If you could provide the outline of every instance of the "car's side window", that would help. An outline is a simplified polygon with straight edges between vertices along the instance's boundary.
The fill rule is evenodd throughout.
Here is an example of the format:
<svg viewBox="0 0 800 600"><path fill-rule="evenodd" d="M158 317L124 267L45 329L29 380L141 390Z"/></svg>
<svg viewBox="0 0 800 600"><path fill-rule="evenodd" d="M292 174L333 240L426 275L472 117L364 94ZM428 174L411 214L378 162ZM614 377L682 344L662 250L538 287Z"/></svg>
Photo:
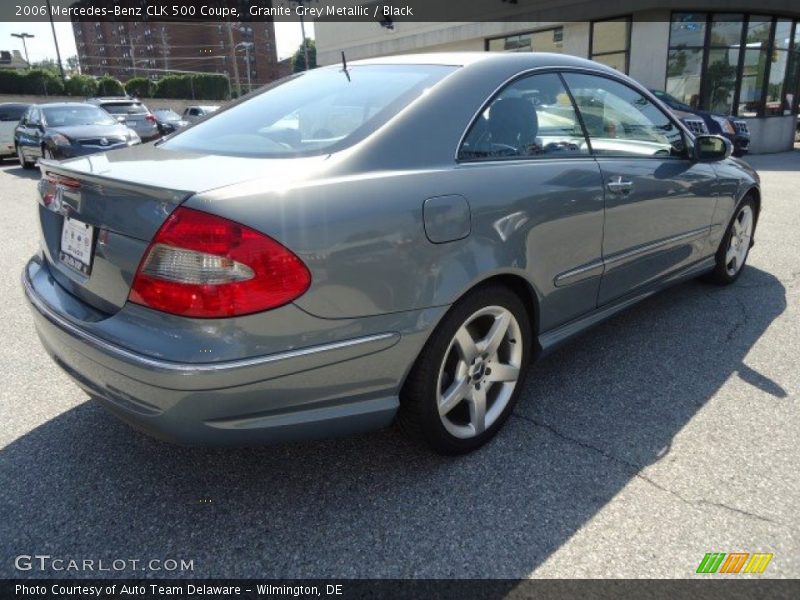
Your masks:
<svg viewBox="0 0 800 600"><path fill-rule="evenodd" d="M578 107L590 139L593 152L598 155L615 155L664 158L670 156L684 158L688 155L684 133L664 112L636 90L610 78L578 73L565 73L564 77Z"/></svg>
<svg viewBox="0 0 800 600"><path fill-rule="evenodd" d="M29 114L28 119L28 125L35 127L40 124L40 112L37 108L33 108Z"/></svg>
<svg viewBox="0 0 800 600"><path fill-rule="evenodd" d="M547 158L589 155L588 145L572 102L558 74L546 73L524 77L511 83L498 94L472 125L458 152L458 160L494 160L520 158Z"/></svg>

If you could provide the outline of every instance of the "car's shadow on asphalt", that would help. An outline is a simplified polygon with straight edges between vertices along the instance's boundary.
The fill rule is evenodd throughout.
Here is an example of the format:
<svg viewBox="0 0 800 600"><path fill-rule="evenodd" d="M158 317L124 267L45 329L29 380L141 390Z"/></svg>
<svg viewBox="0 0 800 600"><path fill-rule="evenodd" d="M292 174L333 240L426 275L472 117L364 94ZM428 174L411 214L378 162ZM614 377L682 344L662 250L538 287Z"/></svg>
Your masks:
<svg viewBox="0 0 800 600"><path fill-rule="evenodd" d="M0 169L6 173L16 176L34 180L38 180L40 177L40 172L37 168L27 169L23 169L15 159L13 162L9 159L5 160L0 160Z"/></svg>
<svg viewBox="0 0 800 600"><path fill-rule="evenodd" d="M304 577L526 577L595 515L645 467L667 455L674 437L733 375L777 398L787 394L780 386L743 364L744 357L786 307L785 288L772 274L750 267L737 284L725 289L693 281L657 295L585 335L531 369L522 401L500 437L481 451L462 458L437 457L393 430L344 439L252 449L195 449L174 447L137 434L89 401L40 426L0 451L0 537L5 556L37 553L80 558L193 558L195 576ZM5 577L14 574L11 558L4 562ZM17 398L18 411L37 398Z"/></svg>

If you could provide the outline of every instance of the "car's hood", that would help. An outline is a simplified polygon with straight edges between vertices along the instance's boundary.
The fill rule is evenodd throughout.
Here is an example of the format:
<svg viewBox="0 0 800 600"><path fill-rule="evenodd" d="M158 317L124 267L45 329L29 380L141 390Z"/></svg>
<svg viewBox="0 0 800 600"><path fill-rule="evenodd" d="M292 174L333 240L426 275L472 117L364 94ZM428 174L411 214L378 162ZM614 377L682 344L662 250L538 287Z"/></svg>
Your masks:
<svg viewBox="0 0 800 600"><path fill-rule="evenodd" d="M126 126L119 124L112 124L110 125L81 125L52 127L48 128L48 133L60 133L72 139L88 138L108 136L127 136L129 130Z"/></svg>
<svg viewBox="0 0 800 600"><path fill-rule="evenodd" d="M151 144L144 144L110 152L90 155L62 162L60 170L72 171L78 176L106 179L152 187L197 193L253 180L263 180L265 189L282 189L294 182L309 177L322 168L328 156L321 156L285 159L248 158L192 153L170 150Z"/></svg>

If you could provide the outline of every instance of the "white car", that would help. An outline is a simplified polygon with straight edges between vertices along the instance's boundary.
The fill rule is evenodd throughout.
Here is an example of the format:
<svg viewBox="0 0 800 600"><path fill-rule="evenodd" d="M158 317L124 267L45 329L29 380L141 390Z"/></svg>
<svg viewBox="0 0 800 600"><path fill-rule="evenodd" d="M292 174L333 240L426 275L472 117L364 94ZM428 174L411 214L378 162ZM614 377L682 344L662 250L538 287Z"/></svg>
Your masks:
<svg viewBox="0 0 800 600"><path fill-rule="evenodd" d="M0 103L0 159L16 156L16 150L14 144L14 131L22 116L30 105L23 103Z"/></svg>

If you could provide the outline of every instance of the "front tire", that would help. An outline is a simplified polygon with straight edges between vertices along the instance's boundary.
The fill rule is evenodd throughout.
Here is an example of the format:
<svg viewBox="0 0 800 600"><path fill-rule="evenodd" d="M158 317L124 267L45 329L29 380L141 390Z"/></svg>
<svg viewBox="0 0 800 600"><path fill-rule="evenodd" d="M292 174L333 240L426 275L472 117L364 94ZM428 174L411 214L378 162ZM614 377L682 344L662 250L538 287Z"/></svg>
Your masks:
<svg viewBox="0 0 800 600"><path fill-rule="evenodd" d="M455 304L434 332L415 363L401 392L401 404L398 419L402 430L424 440L438 453L452 455L467 453L485 444L498 432L512 412L522 390L531 347L531 327L526 308L518 296L505 286L493 284L475 290Z"/></svg>
<svg viewBox="0 0 800 600"><path fill-rule="evenodd" d="M715 268L709 275L708 279L714 283L721 285L729 285L736 281L744 269L752 242L755 225L756 213L755 201L751 196L747 196L738 205L725 233L715 256Z"/></svg>
<svg viewBox="0 0 800 600"><path fill-rule="evenodd" d="M17 145L17 158L21 167L24 169L30 169L34 167L34 162L28 161L26 160L21 146Z"/></svg>

